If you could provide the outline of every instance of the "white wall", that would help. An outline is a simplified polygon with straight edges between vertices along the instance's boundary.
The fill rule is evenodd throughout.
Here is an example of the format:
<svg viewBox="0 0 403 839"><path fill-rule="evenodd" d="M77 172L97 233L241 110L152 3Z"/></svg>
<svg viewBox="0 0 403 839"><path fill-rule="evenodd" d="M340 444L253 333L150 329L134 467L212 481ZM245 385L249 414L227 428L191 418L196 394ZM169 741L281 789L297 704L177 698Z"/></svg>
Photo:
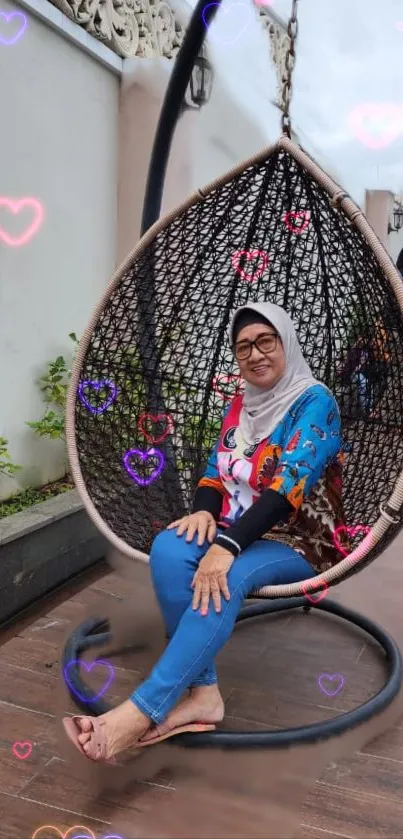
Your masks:
<svg viewBox="0 0 403 839"><path fill-rule="evenodd" d="M21 39L13 45L0 46L1 155L0 160L0 196L16 199L31 195L44 207L44 220L37 232L26 245L10 246L0 238L0 436L7 437L13 461L26 466L18 478L18 485L8 479L0 479L0 497L7 497L17 486L38 485L59 477L63 472L64 445L37 439L24 421L40 419L44 407L34 380L45 371L47 362L70 351L69 331L81 333L114 267L116 242L117 126L119 76L24 9L29 24ZM32 210L27 209L14 216L0 205L0 227L15 237L32 221ZM2 0L2 12L18 11L17 4Z"/></svg>

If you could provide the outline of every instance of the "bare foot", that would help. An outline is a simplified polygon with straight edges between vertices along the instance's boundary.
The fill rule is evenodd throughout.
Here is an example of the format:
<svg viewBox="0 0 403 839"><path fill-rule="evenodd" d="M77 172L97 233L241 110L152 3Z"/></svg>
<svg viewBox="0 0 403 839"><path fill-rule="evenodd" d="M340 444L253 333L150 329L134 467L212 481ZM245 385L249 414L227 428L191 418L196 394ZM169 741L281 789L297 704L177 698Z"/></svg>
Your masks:
<svg viewBox="0 0 403 839"><path fill-rule="evenodd" d="M109 759L124 750L134 746L140 738L150 727L151 720L142 713L130 699L120 705L97 718L103 729L102 737L104 741L103 748L103 759ZM95 741L91 720L87 717L80 717L81 732L78 736L78 739L87 755L93 759L97 759L98 751Z"/></svg>
<svg viewBox="0 0 403 839"><path fill-rule="evenodd" d="M217 685L216 684L209 686L204 686L190 689L190 696L180 702L178 706L170 712L164 722L153 726L139 739L144 742L166 733L180 726L198 722L207 723L214 723L221 722L224 717L225 708L223 700Z"/></svg>

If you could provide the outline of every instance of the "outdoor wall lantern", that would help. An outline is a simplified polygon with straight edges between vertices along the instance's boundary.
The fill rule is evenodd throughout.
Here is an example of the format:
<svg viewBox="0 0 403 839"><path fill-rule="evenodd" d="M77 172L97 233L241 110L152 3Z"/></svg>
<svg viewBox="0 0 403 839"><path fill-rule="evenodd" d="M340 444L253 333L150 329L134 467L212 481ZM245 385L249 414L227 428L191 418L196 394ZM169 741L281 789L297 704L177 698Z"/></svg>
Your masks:
<svg viewBox="0 0 403 839"><path fill-rule="evenodd" d="M191 109L199 109L209 101L211 95L214 75L212 66L208 60L203 55L199 55L196 59L193 68L187 93L186 93L184 102L182 106L184 110Z"/></svg>
<svg viewBox="0 0 403 839"><path fill-rule="evenodd" d="M389 221L388 226L388 235L392 232L398 232L402 229L403 225L403 206L399 205L395 205L393 212L393 216L394 228Z"/></svg>

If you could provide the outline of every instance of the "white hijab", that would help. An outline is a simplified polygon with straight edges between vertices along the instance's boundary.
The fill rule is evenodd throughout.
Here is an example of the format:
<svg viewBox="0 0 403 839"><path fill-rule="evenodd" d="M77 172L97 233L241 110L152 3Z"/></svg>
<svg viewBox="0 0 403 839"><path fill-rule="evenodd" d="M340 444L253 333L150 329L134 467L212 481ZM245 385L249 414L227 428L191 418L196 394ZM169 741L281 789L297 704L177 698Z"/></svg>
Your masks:
<svg viewBox="0 0 403 839"><path fill-rule="evenodd" d="M292 320L282 307L268 302L256 302L241 307L235 311L229 329L229 335L231 346L233 345L233 330L236 318L243 310L253 310L264 316L275 329L281 338L286 360L285 372L275 386L270 388L260 388L246 382L243 398L243 405L240 416L240 429L245 442L250 445L256 444L269 436L294 402L304 391L315 385L320 384L324 387L323 383L314 378L309 366L303 357Z"/></svg>

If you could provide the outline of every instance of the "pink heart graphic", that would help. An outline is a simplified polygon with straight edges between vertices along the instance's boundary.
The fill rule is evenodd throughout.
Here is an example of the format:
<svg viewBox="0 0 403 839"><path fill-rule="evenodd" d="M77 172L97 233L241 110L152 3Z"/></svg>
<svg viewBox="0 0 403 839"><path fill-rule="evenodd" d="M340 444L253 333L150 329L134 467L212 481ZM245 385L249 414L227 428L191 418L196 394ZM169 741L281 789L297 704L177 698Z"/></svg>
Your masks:
<svg viewBox="0 0 403 839"><path fill-rule="evenodd" d="M358 525L353 527L341 526L335 529L333 535L333 541L335 546L339 552L343 554L344 557L348 556L350 552L345 550L341 544L338 538L338 534L345 533L349 537L353 537L361 532L365 537L371 529L370 526Z"/></svg>
<svg viewBox="0 0 403 839"><path fill-rule="evenodd" d="M226 37L221 37L217 36L214 25L209 29L209 36L212 40L225 46L231 44L240 37L253 18L253 13L251 7L246 3L236 2L225 8L220 8L221 17L226 17ZM206 30L208 28L209 15L206 21L206 15L207 9L219 4L212 2L203 7L202 17Z"/></svg>
<svg viewBox="0 0 403 839"><path fill-rule="evenodd" d="M303 593L306 597L311 603L315 604L321 601L326 595L329 587L326 581L324 581L309 579L304 582L302 586ZM319 593L317 597L313 597L311 593L307 593L306 588L313 585L315 589L316 588L324 587Z"/></svg>
<svg viewBox="0 0 403 839"><path fill-rule="evenodd" d="M223 400L228 400L232 399L234 395L239 395L243 390L245 385L243 380L240 375L231 375L217 374L214 378L212 383L213 389ZM222 382L223 384L232 382L233 381L237 381L241 384L235 389L235 394L229 395L224 393L220 390L218 386L219 382Z"/></svg>
<svg viewBox="0 0 403 839"><path fill-rule="evenodd" d="M399 31L403 31L403 21L400 21L396 22L396 27Z"/></svg>
<svg viewBox="0 0 403 839"><path fill-rule="evenodd" d="M260 250L255 250L249 251L239 250L234 253L232 257L232 265L235 271L244 279L249 282L251 282L261 276L268 265L269 259L269 254ZM246 260L250 261L262 258L262 265L251 274L247 274L243 269L239 268L239 262L242 257L246 257Z"/></svg>
<svg viewBox="0 0 403 839"><path fill-rule="evenodd" d="M64 677L66 682L70 689L81 701L85 702L94 701L102 696L108 689L114 678L114 669L112 665L106 661L102 660L96 660L89 663L79 660L71 660L64 669ZM95 697L88 698L80 694L72 684L69 674L69 670L76 665L83 667L88 673L92 671L93 668L98 667L106 667L109 672L105 683L101 688Z"/></svg>
<svg viewBox="0 0 403 839"><path fill-rule="evenodd" d="M173 431L174 423L171 416L166 414L162 414L154 415L145 413L140 416L138 423L138 428L147 439L152 443L160 443ZM163 421L166 423L167 427L166 431L159 437L152 437L145 429L143 423L148 420L152 420L155 424L159 421Z"/></svg>
<svg viewBox="0 0 403 839"><path fill-rule="evenodd" d="M28 741L21 742L17 741L12 745L12 750L15 756L20 760L24 760L30 756L32 752L32 743Z"/></svg>
<svg viewBox="0 0 403 839"><path fill-rule="evenodd" d="M355 108L349 115L349 126L354 136L363 144L369 148L374 149L379 149L387 146L396 139L401 132L403 127L403 111L402 107L391 103L371 104L373 103L362 103Z"/></svg>
<svg viewBox="0 0 403 839"><path fill-rule="evenodd" d="M283 218L283 220L289 230L294 233L300 234L306 230L309 224L311 215L311 211L298 211L296 212L288 212ZM293 225L291 221L295 221L298 219L303 219L303 224Z"/></svg>
<svg viewBox="0 0 403 839"><path fill-rule="evenodd" d="M21 38L27 26L27 18L22 12L12 12L10 13L0 12L0 18L5 19L8 25L13 19L19 21L19 26L15 29L13 34L6 36L0 33L0 44L7 45L13 45ZM9 27L9 32L11 31L11 27Z"/></svg>
<svg viewBox="0 0 403 839"><path fill-rule="evenodd" d="M32 210L34 214L34 218L22 234L15 236L9 233L0 224L0 239L6 244L10 246L18 246L26 244L37 232L42 222L44 215L43 207L37 199L27 197L19 200L15 200L4 197L0 197L0 210L3 206L12 213L16 215L26 208Z"/></svg>

